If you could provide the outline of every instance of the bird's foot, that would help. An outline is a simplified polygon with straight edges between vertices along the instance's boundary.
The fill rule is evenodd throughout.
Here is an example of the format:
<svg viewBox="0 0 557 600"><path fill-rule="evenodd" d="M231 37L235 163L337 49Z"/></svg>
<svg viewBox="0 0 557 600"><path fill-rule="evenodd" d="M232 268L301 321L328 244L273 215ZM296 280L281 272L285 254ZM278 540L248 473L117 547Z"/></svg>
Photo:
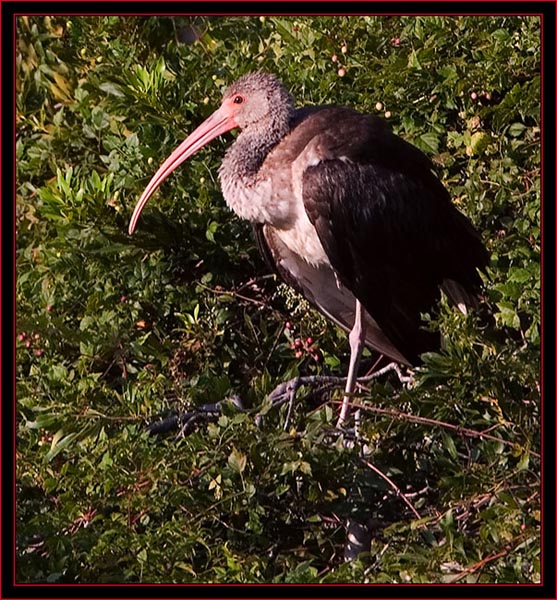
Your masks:
<svg viewBox="0 0 557 600"><path fill-rule="evenodd" d="M404 373L402 369L399 364L393 362L386 366L391 366L392 370L398 375L399 381L403 384L413 385L415 382L413 371L408 367L404 367Z"/></svg>
<svg viewBox="0 0 557 600"><path fill-rule="evenodd" d="M288 429L293 409L295 399L297 391L301 384L301 380L300 377L296 377L288 381L280 384L268 395L272 405L275 409L288 401L288 409L287 414L283 428L285 431ZM259 426L262 420L262 414L256 414L256 424Z"/></svg>

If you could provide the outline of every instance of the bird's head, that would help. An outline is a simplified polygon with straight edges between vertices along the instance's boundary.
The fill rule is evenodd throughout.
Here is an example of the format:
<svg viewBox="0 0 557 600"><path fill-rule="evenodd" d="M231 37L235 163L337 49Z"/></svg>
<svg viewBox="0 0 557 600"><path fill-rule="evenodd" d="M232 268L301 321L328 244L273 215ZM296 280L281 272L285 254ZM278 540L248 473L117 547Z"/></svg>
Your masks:
<svg viewBox="0 0 557 600"><path fill-rule="evenodd" d="M273 75L259 71L242 76L227 88L220 107L182 142L163 163L147 185L135 207L129 225L129 234L133 233L140 215L148 200L165 179L181 164L202 147L221 134L236 128L246 131L260 131L262 136L271 134L280 137L287 133L291 115L294 109L293 99L280 81Z"/></svg>
<svg viewBox="0 0 557 600"><path fill-rule="evenodd" d="M287 128L294 106L293 99L282 83L273 75L259 71L242 76L225 90L220 110L224 109L232 115L237 126L242 130L256 128L267 131L282 125Z"/></svg>

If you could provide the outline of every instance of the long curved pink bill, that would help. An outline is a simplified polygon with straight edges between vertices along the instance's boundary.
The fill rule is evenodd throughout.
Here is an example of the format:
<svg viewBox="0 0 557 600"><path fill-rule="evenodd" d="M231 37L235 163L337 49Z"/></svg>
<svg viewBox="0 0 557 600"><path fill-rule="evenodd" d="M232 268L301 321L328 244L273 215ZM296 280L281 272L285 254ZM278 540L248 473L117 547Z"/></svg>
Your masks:
<svg viewBox="0 0 557 600"><path fill-rule="evenodd" d="M134 209L129 225L129 235L134 232L141 212L149 199L165 179L179 166L193 154L217 136L234 128L236 124L228 111L221 107L208 118L183 141L164 162L152 178L143 192Z"/></svg>

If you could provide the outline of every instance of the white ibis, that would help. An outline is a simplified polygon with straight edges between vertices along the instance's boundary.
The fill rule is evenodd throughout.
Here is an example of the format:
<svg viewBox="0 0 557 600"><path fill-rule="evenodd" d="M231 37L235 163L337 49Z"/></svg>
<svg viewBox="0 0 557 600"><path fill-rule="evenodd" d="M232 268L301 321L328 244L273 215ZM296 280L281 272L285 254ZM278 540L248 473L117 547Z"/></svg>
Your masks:
<svg viewBox="0 0 557 600"><path fill-rule="evenodd" d="M243 76L225 90L221 107L188 136L165 161L148 184L134 210L128 230L132 234L146 202L171 172L212 139L236 127L241 131L227 152L218 173L225 202L238 216L252 222L261 251L283 279L349 333L351 356L340 425L346 418L349 398L355 387L360 356L364 343L395 361L409 365L419 363L419 354L439 348L439 335L425 329L421 314L430 310L443 291L463 312L476 305L482 281L477 269L484 270L489 256L471 222L453 206L448 193L432 171L432 163L421 151L394 134L382 119L338 106L295 107L291 95L277 78L261 71Z"/></svg>

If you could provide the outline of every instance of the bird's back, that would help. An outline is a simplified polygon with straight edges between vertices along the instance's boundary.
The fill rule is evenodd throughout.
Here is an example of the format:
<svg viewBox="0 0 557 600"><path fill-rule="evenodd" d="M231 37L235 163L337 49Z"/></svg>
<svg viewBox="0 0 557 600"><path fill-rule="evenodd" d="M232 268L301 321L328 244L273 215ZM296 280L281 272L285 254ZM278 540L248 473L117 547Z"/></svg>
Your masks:
<svg viewBox="0 0 557 600"><path fill-rule="evenodd" d="M439 336L423 329L421 313L429 311L439 297L441 286L455 303L473 305L482 283L478 271L486 268L488 257L479 235L468 219L452 203L448 193L433 172L431 162L421 151L394 134L383 120L347 109L334 107L317 107L296 111L291 132L268 157L266 163L269 170L287 164L292 165L293 193L298 195L338 281L358 299L397 352L411 362L416 362L419 353L436 348ZM323 282L317 276L313 299L326 296L317 288ZM335 318L325 306L320 309Z"/></svg>

